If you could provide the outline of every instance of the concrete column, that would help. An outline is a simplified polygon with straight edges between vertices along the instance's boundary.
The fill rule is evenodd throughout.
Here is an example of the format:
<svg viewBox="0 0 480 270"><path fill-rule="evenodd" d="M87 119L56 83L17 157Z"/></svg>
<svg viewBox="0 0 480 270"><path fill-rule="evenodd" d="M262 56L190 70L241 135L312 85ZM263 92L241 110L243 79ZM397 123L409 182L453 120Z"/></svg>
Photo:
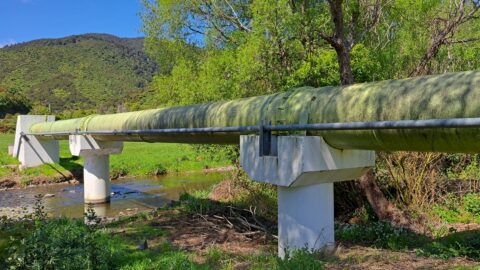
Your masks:
<svg viewBox="0 0 480 270"><path fill-rule="evenodd" d="M92 136L86 135L71 135L69 138L69 145L72 155L84 157L84 204L92 203L96 204L101 203L105 203L110 201L110 189L109 166L109 155L122 153L123 147L123 142L104 142L95 140Z"/></svg>
<svg viewBox="0 0 480 270"><path fill-rule="evenodd" d="M13 149L13 156L18 158L21 163L20 169L38 166L47 163L59 163L59 145L57 140L52 140L45 137L38 137L30 135L22 135L28 133L31 126L36 123L55 121L55 116L37 115L19 115L17 119L15 139Z"/></svg>
<svg viewBox="0 0 480 270"><path fill-rule="evenodd" d="M110 189L109 166L109 155L86 155L84 158L84 203L104 203L110 201Z"/></svg>
<svg viewBox="0 0 480 270"><path fill-rule="evenodd" d="M375 155L374 151L343 150L330 147L321 137L311 136L278 136L275 140L271 140L276 145L270 145L276 150L274 155L260 156L259 136L253 135L246 135L240 137L240 164L253 180L278 185L278 223L279 233L278 248L279 256L283 258L286 250L290 250L306 248L310 251L319 250L334 246L334 214L333 183L337 181L353 180L361 176L375 164Z"/></svg>
<svg viewBox="0 0 480 270"><path fill-rule="evenodd" d="M334 212L333 189L333 183L324 183L306 186L294 187L286 187L278 186L278 254L282 259L285 255L285 252L292 249L305 247L311 250L320 250L326 248L334 247Z"/></svg>

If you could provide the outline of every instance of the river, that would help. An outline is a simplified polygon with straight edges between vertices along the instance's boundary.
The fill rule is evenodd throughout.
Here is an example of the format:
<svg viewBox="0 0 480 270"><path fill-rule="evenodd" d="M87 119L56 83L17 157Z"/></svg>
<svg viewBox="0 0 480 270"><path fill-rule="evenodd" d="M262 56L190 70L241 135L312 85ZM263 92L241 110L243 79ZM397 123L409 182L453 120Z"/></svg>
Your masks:
<svg viewBox="0 0 480 270"><path fill-rule="evenodd" d="M95 210L99 216L104 216L111 217L124 214L128 212L136 212L144 210L153 209L164 206L169 202L173 200L177 200L182 193L186 191L192 191L204 189L209 187L223 179L224 174L216 172L214 173L199 173L184 175L167 175L159 177L146 177L124 178L112 181L111 190L111 202L108 204L101 204L95 205ZM53 216L82 217L85 209L83 201L83 184L77 185L54 185L30 187L21 189L15 189L0 191L0 208L3 214L11 212L19 212L21 208L25 208L30 212L35 202L35 196L38 194L47 195L43 200L47 212Z"/></svg>

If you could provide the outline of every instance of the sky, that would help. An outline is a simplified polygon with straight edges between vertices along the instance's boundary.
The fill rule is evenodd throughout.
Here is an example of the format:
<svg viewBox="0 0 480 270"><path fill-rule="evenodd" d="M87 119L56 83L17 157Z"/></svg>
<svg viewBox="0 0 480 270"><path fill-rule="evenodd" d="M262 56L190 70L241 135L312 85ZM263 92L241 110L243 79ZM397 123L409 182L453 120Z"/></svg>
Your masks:
<svg viewBox="0 0 480 270"><path fill-rule="evenodd" d="M89 33L106 33L116 35L122 37L136 37L143 36L141 29L141 20L138 14L142 8L141 0L0 0L0 48L6 45L42 38L55 38L78 34Z"/></svg>

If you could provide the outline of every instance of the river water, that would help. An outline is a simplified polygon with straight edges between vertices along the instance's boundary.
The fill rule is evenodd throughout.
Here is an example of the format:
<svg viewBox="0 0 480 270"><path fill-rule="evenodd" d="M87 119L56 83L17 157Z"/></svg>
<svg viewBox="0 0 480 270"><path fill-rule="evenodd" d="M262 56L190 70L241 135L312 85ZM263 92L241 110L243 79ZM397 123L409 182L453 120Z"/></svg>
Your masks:
<svg viewBox="0 0 480 270"><path fill-rule="evenodd" d="M111 190L111 202L108 204L97 204L94 208L98 215L102 216L113 217L126 212L153 209L164 206L172 200L178 200L179 196L183 193L207 188L222 180L224 176L222 173L198 173L186 175L168 175L159 177L125 178L112 181ZM16 189L0 191L0 208L4 210L9 209L16 211L21 208L31 209L35 201L36 194L48 195L42 199L47 212L54 216L78 217L82 217L85 210L85 206L83 202L83 184L79 185L55 185L31 187L20 189Z"/></svg>

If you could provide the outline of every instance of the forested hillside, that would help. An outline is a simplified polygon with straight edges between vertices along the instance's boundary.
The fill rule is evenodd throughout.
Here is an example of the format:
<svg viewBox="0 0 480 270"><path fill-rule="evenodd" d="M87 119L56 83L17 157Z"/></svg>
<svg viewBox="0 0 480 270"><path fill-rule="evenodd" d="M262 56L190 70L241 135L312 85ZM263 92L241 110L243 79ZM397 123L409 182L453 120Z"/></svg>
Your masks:
<svg viewBox="0 0 480 270"><path fill-rule="evenodd" d="M65 111L76 111L93 110L97 112L115 111L122 108L124 103L140 93L149 82L157 69L156 63L143 52L143 38L122 38L105 34L85 34L56 39L42 39L14 45L0 49L0 94L7 92L11 94L0 96L0 106L4 103L10 106L0 109L1 113L14 113L15 109L10 108L14 102L5 100L12 94L26 98L25 102L35 111L57 113Z"/></svg>

